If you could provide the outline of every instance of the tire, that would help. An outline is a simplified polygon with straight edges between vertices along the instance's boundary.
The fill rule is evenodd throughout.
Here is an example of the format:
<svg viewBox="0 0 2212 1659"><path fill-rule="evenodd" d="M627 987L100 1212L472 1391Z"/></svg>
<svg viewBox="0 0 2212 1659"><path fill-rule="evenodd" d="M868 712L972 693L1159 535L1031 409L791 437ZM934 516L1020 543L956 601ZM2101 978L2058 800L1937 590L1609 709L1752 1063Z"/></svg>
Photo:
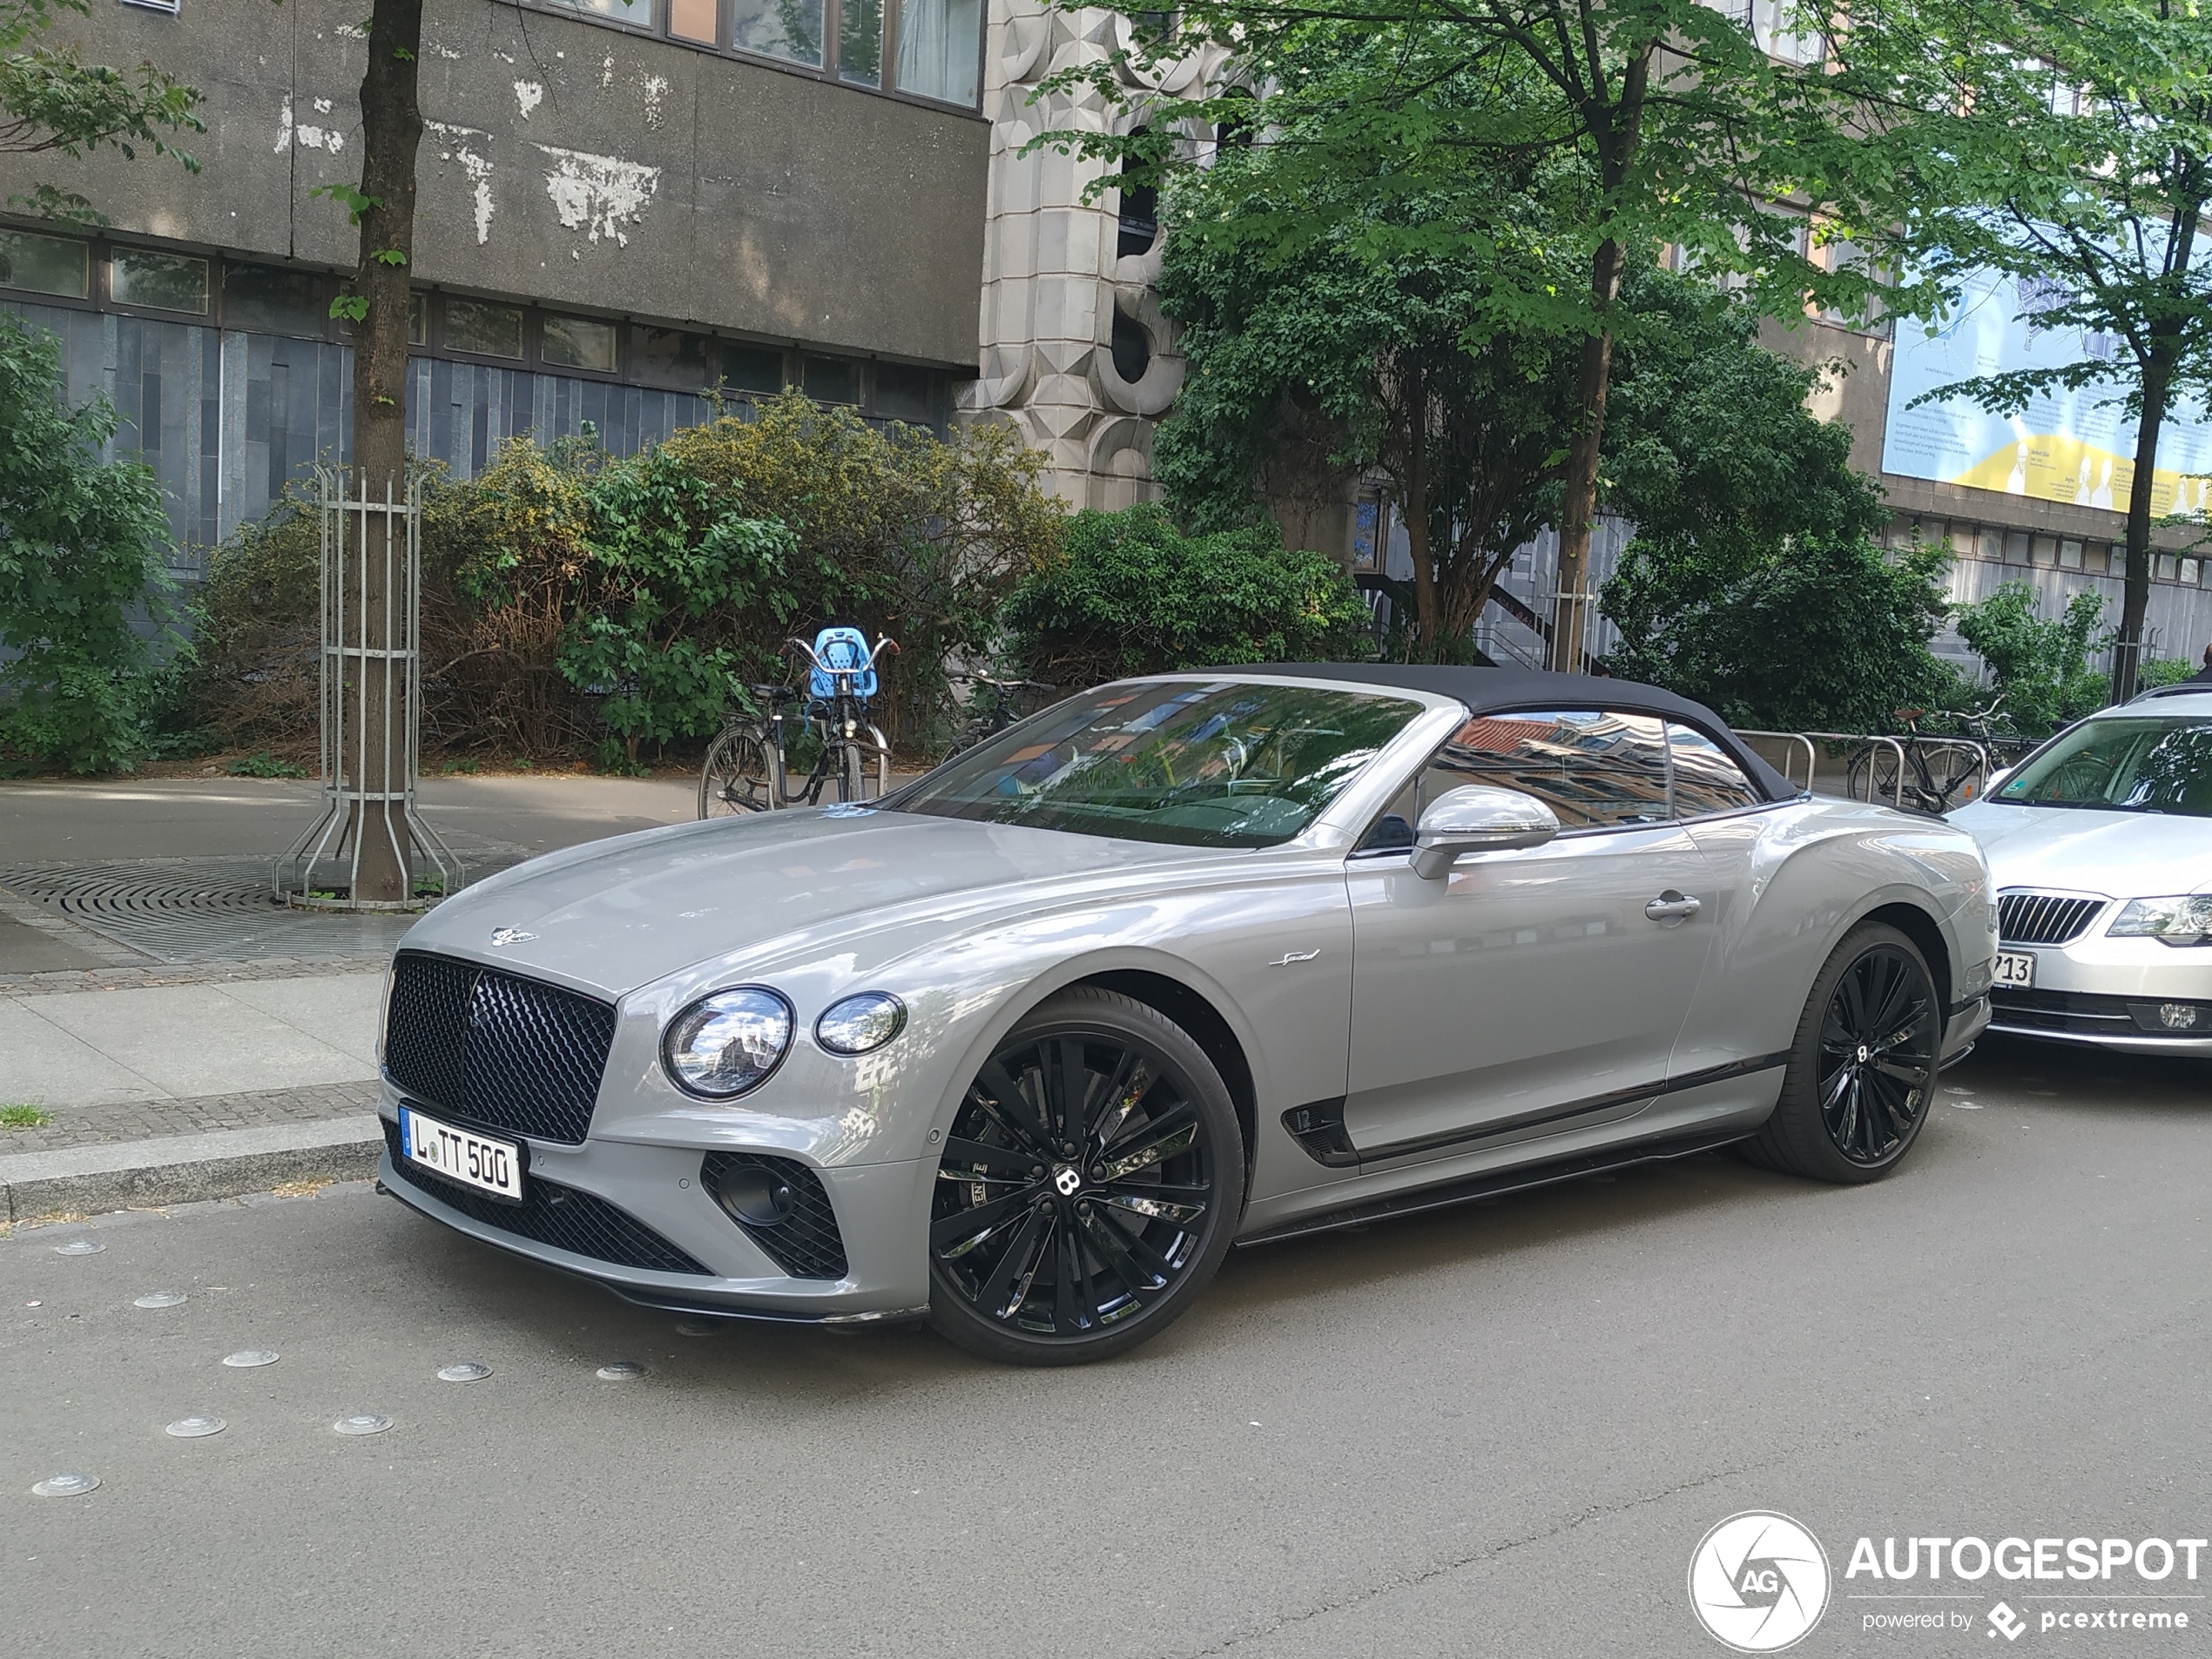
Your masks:
<svg viewBox="0 0 2212 1659"><path fill-rule="evenodd" d="M1244 1198L1244 1146L1235 1107L1217 1070L1190 1035L1157 1010L1116 993L1082 986L1051 997L1015 1025L972 1082L947 1135L930 1210L931 1323L947 1339L999 1363L1056 1366L1106 1359L1150 1339L1183 1314L1217 1269L1232 1240Z"/></svg>
<svg viewBox="0 0 2212 1659"><path fill-rule="evenodd" d="M1764 1126L1738 1149L1746 1160L1776 1170L1835 1184L1857 1184L1885 1177L1903 1161L1925 1125L1934 1089L1943 1021L1934 982L1920 951L1905 934L1884 924L1864 923L1844 938L1817 976L1796 1031L1778 1103Z"/></svg>
<svg viewBox="0 0 2212 1659"><path fill-rule="evenodd" d="M840 750L838 779L839 799L842 802L860 802L877 799L888 792L889 756L887 743L880 731L872 725L864 725Z"/></svg>
<svg viewBox="0 0 2212 1659"><path fill-rule="evenodd" d="M781 781L772 761L772 751L759 726L743 724L726 729L711 746L701 774L698 815L702 819L725 816L746 816L776 808Z"/></svg>
<svg viewBox="0 0 2212 1659"><path fill-rule="evenodd" d="M1900 802L1899 780L1901 765L1898 754L1886 745L1879 745L1861 751L1851 759L1847 772L1846 793L1851 799L1897 806ZM1908 797L1913 792L1910 786L1902 792Z"/></svg>

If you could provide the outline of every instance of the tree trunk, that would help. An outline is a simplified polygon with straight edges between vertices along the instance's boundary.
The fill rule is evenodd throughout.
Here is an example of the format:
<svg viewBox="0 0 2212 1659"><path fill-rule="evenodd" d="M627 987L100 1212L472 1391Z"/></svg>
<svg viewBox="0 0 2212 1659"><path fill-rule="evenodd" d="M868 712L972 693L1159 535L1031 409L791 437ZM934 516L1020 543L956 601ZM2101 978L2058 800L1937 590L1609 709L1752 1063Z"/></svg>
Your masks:
<svg viewBox="0 0 2212 1659"><path fill-rule="evenodd" d="M1427 440L1427 399L1424 376L1417 368L1410 373L1406 390L1406 424L1403 507L1413 570L1418 637L1414 652L1415 660L1433 661L1440 624L1431 534Z"/></svg>
<svg viewBox="0 0 2212 1659"><path fill-rule="evenodd" d="M368 303L354 336L352 489L368 500L403 506L407 496L405 403L416 154L423 128L416 88L423 0L375 0L368 27L368 60L360 95L363 158L359 257L354 292ZM361 742L345 763L359 772L354 787L395 798L408 786L404 764L415 711L408 706L405 676L389 653L403 645L408 633L404 519L396 512L353 516L367 546L350 550L347 604L361 623L365 647L355 705L362 712ZM355 828L359 857L357 900L393 901L410 895L409 833L404 800L397 798L366 803Z"/></svg>
<svg viewBox="0 0 2212 1659"><path fill-rule="evenodd" d="M1607 239L1592 256L1591 285L1595 328L1582 341L1577 374L1577 419L1565 472L1550 664L1554 671L1579 672L1583 667L1588 557L1595 508L1614 333L1611 321L1625 263L1625 249L1617 239ZM1623 187L1637 158L1641 118L1654 48L1647 44L1624 64L1615 105L1587 112L1584 119L1599 141L1601 180L1608 197Z"/></svg>
<svg viewBox="0 0 2212 1659"><path fill-rule="evenodd" d="M2170 395L2175 365L2156 347L2145 368L2126 528L2127 567L2124 579L2122 613L2114 645L2112 698L2116 704L2133 698L2138 680L2152 569L2152 496L2158 442Z"/></svg>
<svg viewBox="0 0 2212 1659"><path fill-rule="evenodd" d="M1581 346L1577 381L1577 421L1565 472L1549 666L1555 672L1581 672L1583 665L1584 611L1583 594L1595 509L1602 444L1613 338L1609 327L1585 338ZM1602 246L1594 261L1593 292L1602 308L1617 296L1623 259L1620 245L1608 241Z"/></svg>

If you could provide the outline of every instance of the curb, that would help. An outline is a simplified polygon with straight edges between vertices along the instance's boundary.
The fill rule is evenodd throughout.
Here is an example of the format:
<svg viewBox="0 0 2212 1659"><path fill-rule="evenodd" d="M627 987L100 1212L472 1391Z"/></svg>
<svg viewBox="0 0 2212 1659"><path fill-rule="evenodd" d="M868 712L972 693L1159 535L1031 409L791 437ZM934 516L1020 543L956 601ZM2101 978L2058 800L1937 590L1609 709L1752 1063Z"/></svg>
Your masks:
<svg viewBox="0 0 2212 1659"><path fill-rule="evenodd" d="M240 1197L291 1182L359 1180L374 1176L385 1145L378 1120L373 1112L316 1122L209 1132L145 1141L82 1146L0 1157L0 1220L14 1224L59 1214L84 1214Z"/></svg>

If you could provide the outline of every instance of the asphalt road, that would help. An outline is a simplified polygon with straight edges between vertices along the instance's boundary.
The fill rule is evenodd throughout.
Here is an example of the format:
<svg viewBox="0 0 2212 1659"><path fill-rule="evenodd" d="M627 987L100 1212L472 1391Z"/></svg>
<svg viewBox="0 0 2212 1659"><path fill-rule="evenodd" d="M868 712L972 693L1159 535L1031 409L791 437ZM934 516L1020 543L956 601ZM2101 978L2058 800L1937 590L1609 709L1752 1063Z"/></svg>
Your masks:
<svg viewBox="0 0 2212 1659"><path fill-rule="evenodd" d="M1858 1534L2205 1536L2212 1523L2204 1379L2212 1372L2212 1076L2189 1066L1991 1045L1958 1071L1907 1170L1871 1189L1824 1190L1710 1157L1372 1229L1235 1254L1204 1302L1160 1341L1113 1365L1054 1373L990 1369L921 1332L846 1335L743 1325L704 1337L457 1238L362 1189L97 1226L105 1253L66 1258L50 1228L0 1244L0 1606L25 1650L50 1656L223 1654L1120 1656L1721 1655L1687 1606L1687 1563L1706 1530L1738 1510L1776 1508L1813 1529L1838 1574L1835 1601L1798 1654L2204 1651L2212 1614L2196 1599L2186 1635L2029 1634L2008 1645L1979 1622L2000 1591L2031 1619L2074 1583L1978 1588L1958 1633L1867 1633L1867 1581L1841 1576ZM32 1481L71 1468L103 1480L88 1497L34 1499ZM228 1420L212 1439L168 1439L164 1424L199 1411ZM367 1409L395 1420L387 1434L341 1439L333 1420ZM250 1346L281 1352L266 1370L226 1370L221 1356ZM437 1367L468 1359L494 1367L486 1381L440 1383ZM639 1381L600 1382L594 1367L625 1359L650 1367ZM187 1291L184 1306L139 1311L134 1297Z"/></svg>

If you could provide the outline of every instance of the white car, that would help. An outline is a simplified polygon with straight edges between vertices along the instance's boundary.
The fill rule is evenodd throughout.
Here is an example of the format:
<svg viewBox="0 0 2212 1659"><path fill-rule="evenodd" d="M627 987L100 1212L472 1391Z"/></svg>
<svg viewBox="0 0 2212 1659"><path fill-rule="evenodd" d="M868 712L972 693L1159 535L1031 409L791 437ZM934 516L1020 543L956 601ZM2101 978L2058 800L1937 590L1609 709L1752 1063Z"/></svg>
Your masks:
<svg viewBox="0 0 2212 1659"><path fill-rule="evenodd" d="M1998 773L1982 799L1948 815L1981 843L1998 887L2000 935L1990 1031L2128 1049L2212 1055L2212 685L2173 688L2105 711L2065 730L2008 772Z"/></svg>

